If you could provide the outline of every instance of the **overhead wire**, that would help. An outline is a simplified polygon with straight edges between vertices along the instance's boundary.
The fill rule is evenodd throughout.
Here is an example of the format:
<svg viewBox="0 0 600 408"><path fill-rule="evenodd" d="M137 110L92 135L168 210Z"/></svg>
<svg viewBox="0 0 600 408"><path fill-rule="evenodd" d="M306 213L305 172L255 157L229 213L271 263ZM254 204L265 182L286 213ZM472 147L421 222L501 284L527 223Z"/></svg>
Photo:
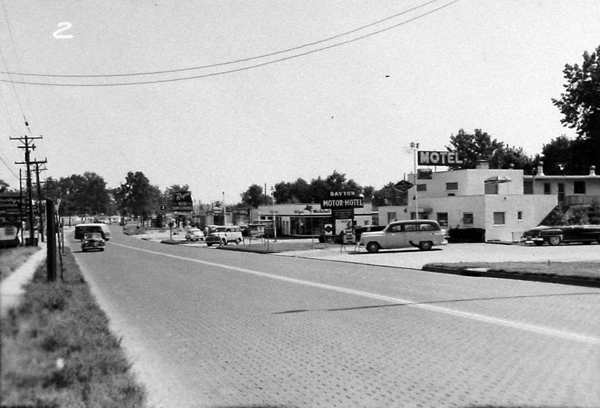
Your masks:
<svg viewBox="0 0 600 408"><path fill-rule="evenodd" d="M265 54L224 62L192 67L167 70L132 73L106 74L97 74L91 75L81 74L77 75L61 74L18 73L24 76L62 78L106 78L117 77L140 76L182 72L212 68L236 64L274 56L290 52L309 47L333 40L368 28L396 18L414 11L433 3L439 2L441 0L432 0L427 2L393 15L349 31L344 32L327 38L294 47ZM9 74L13 72L0 71L3 74Z"/></svg>
<svg viewBox="0 0 600 408"><path fill-rule="evenodd" d="M152 80L146 81L121 82L107 83L53 83L22 81L16 81L16 83L28 85L32 85L66 87L98 87L144 85L184 81L211 77L245 71L281 62L305 56L344 45L358 41L396 28L425 17L459 2L460 0L453 0L443 5L404 21L360 36L326 46L270 61L263 62L243 67L226 70L218 72L174 78ZM415 8L368 25L333 37L290 49L255 57L199 67L181 69L177 70L148 72L135 74L115 74L111 76L152 75L153 74L170 73L202 69L239 63L281 54L303 48L335 39L364 29L415 10L426 5L439 1L440 0L434 0ZM11 82L1 78L0 82ZM110 77L108 74L101 77ZM69 78L75 78L75 76L69 76Z"/></svg>

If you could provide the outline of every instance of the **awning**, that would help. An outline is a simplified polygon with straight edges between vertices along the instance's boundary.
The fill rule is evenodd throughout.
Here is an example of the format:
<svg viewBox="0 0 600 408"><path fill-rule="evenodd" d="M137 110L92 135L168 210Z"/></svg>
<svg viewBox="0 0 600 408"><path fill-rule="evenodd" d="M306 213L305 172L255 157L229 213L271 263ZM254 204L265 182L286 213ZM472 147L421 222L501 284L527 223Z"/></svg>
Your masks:
<svg viewBox="0 0 600 408"><path fill-rule="evenodd" d="M494 184L507 183L512 181L509 177L505 176L494 176L487 178L484 182L484 183L489 184Z"/></svg>

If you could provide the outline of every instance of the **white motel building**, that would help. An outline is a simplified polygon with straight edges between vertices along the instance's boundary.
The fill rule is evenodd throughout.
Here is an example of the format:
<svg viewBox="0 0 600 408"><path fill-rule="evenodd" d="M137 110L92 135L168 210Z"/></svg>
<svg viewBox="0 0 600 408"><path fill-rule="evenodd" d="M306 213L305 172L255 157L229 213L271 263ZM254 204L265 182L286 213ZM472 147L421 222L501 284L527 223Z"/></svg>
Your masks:
<svg viewBox="0 0 600 408"><path fill-rule="evenodd" d="M413 174L409 175L408 180L417 186L408 190L408 203L404 206L387 206L379 207L379 222L384 225L394 220L415 219L417 211L419 218L436 220L446 229L483 229L485 241L496 241L511 242L518 241L524 231L540 224L545 217L557 206L589 205L595 199L600 201L600 176L596 176L594 166L590 170L590 174L583 176L545 176L541 162L535 176L524 175L522 170L512 169L490 169L487 161L480 161L475 169L455 170L430 173L430 178L420 179Z"/></svg>

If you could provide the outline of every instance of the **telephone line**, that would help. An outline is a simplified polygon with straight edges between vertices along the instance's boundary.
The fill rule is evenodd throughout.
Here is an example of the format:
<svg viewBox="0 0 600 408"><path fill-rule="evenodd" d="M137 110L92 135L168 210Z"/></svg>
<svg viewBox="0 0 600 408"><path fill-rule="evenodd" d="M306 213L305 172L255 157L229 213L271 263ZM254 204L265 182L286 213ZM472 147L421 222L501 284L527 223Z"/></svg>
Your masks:
<svg viewBox="0 0 600 408"><path fill-rule="evenodd" d="M234 73L245 71L277 63L301 57L351 43L385 32L427 16L461 1L462 0L455 0L451 2L425 13L383 29L341 42L319 48L294 55L277 59L275 60L256 64L245 67L237 68L214 73L177 78L158 80L99 84L95 83L72 84L68 83L51 83L20 81L13 81L0 79L0 82L11 82L28 85L68 87L105 87L120 86L143 85L183 81L196 79L200 79Z"/></svg>

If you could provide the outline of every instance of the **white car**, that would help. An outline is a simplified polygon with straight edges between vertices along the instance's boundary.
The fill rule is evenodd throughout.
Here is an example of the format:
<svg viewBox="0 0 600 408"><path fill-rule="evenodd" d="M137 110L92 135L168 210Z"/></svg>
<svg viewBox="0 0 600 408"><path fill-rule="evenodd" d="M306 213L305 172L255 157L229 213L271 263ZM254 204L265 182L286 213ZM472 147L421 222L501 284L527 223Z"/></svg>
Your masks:
<svg viewBox="0 0 600 408"><path fill-rule="evenodd" d="M381 249L391 249L411 247L416 247L422 250L429 250L434 246L443 245L447 245L446 233L436 221L428 220L412 220L408 221L398 221L390 223L384 230L373 232L365 232L361 234L360 245L365 246L368 252L373 253L377 252Z"/></svg>
<svg viewBox="0 0 600 408"><path fill-rule="evenodd" d="M185 235L185 239L188 241L204 241L204 234L200 229L196 228L192 228L187 231Z"/></svg>

